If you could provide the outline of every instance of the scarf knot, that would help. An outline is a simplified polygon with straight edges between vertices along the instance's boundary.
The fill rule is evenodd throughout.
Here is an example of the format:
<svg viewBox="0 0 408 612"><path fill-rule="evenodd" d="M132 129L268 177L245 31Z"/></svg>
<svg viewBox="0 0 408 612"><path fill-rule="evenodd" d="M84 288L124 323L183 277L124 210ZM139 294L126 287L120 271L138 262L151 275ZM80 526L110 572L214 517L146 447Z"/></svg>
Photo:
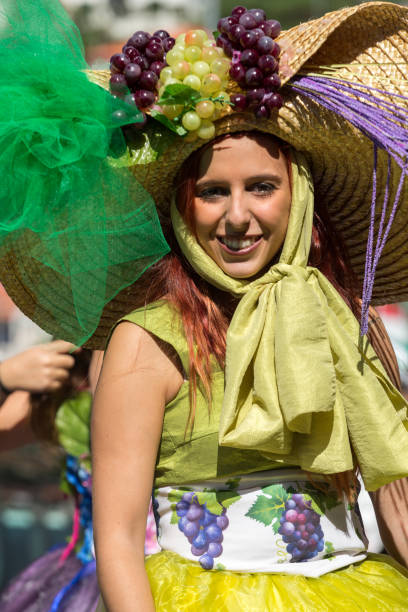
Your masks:
<svg viewBox="0 0 408 612"><path fill-rule="evenodd" d="M286 454L291 451L294 433L311 434L313 415L333 410L336 392L336 377L331 353L324 307L324 301L318 292L318 269L280 263L271 268L262 278L251 283L251 288L240 300L227 334L226 377L226 389L220 428L220 440L223 445L245 448L256 448L261 451ZM240 343L241 349L237 360L236 349Z"/></svg>

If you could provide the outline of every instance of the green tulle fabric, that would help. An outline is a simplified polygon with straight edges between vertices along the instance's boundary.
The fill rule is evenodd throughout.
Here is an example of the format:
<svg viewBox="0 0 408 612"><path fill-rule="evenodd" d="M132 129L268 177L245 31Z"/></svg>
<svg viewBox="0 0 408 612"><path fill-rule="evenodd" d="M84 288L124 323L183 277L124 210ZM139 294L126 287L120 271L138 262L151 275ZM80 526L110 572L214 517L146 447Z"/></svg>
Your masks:
<svg viewBox="0 0 408 612"><path fill-rule="evenodd" d="M115 167L111 158L121 155L126 149L120 126L141 121L140 111L120 113L125 104L88 80L81 38L76 27L57 0L4 0L0 8L0 226L0 258L11 256L17 263L23 284L47 313L46 319L60 322L61 336L78 344L85 342L97 327L103 308L120 290L134 282L145 270L169 250L162 234L153 200L126 168ZM41 274L32 274L33 260L40 264Z"/></svg>

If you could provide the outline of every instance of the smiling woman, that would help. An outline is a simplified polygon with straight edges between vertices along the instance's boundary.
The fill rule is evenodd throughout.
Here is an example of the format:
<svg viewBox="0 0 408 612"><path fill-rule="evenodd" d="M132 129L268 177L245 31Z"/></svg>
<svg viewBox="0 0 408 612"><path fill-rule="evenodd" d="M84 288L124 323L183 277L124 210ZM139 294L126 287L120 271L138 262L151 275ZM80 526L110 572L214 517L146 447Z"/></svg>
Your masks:
<svg viewBox="0 0 408 612"><path fill-rule="evenodd" d="M194 229L199 243L224 272L236 278L250 278L261 272L275 257L282 245L286 232L289 217L291 194L287 159L274 138L255 133L244 134L239 138L226 137L205 148L201 156L194 205Z"/></svg>
<svg viewBox="0 0 408 612"><path fill-rule="evenodd" d="M71 54L56 41L54 53L33 35L30 48L25 27L37 30L38 19L21 19L21 42L15 46L16 27L10 27L11 44L2 64L6 121L0 125L0 151L5 160L2 187L5 215L12 200L19 223L1 217L0 259L2 278L15 301L47 328L67 338L88 339L90 347L107 348L92 411L93 499L96 556L103 603L110 612L202 610L264 612L268 610L406 610L408 580L403 569L384 557L369 558L356 504L356 470L370 492L408 474L407 406L366 334L369 304L408 297L408 188L406 159L408 154L408 50L406 36L408 9L386 2L372 2L339 11L280 34L280 24L260 10L238 6L218 23L217 41L199 29L173 39L166 31L136 32L111 60L111 72L88 71L82 61L72 69L58 65ZM162 551L144 560L144 535L151 490ZM59 6L58 0L13 0L21 10ZM73 141L90 155L80 162L64 144L74 125ZM90 139L97 99L100 103L98 129ZM27 104L27 80L33 90L33 103ZM55 170L55 151L72 154L62 155ZM37 68L39 47L46 51ZM19 168L19 182L9 168Z"/></svg>

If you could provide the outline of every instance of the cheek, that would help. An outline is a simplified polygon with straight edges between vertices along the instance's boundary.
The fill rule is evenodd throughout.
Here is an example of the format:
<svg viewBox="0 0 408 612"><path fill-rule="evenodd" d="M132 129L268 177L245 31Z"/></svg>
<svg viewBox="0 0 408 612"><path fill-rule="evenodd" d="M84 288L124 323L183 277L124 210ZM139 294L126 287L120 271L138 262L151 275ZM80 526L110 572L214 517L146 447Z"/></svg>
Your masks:
<svg viewBox="0 0 408 612"><path fill-rule="evenodd" d="M196 203L194 206L194 218L195 228L197 236L202 237L206 237L217 228L220 217L216 206L200 203Z"/></svg>
<svg viewBox="0 0 408 612"><path fill-rule="evenodd" d="M290 201L286 198L282 198L269 204L263 211L262 218L263 223L269 228L272 233L277 233L286 232L288 224L290 211Z"/></svg>

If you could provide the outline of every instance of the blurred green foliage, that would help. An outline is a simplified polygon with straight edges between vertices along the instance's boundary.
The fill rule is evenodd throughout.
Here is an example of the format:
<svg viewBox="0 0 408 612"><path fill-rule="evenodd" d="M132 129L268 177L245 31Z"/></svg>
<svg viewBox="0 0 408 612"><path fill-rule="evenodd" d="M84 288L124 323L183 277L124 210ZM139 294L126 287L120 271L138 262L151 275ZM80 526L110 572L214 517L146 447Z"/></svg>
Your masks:
<svg viewBox="0 0 408 612"><path fill-rule="evenodd" d="M363 3L361 2L350 0L248 0L241 2L234 0L220 0L221 14L224 16L229 15L233 7L239 4L248 8L262 8L266 11L268 18L277 19L282 25L282 29L287 29L304 21L321 16L325 13L339 9L345 6L351 6ZM399 4L404 4L404 1L393 0Z"/></svg>

